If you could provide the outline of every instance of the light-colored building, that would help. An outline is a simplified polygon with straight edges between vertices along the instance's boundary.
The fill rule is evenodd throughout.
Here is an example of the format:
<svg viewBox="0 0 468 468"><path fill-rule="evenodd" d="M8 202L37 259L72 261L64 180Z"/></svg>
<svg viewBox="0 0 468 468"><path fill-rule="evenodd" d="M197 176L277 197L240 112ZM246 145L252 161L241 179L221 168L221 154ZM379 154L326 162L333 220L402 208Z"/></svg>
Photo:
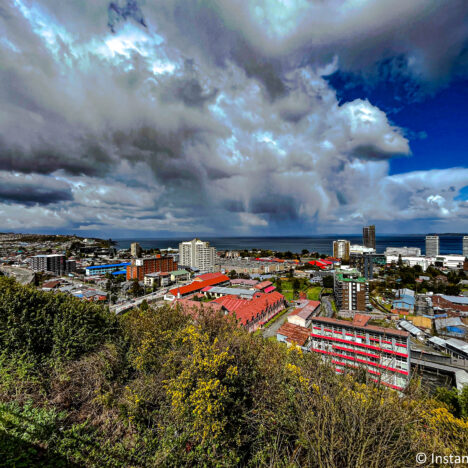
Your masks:
<svg viewBox="0 0 468 468"><path fill-rule="evenodd" d="M408 266L413 267L417 265L421 266L422 270L425 272L430 265L434 265L435 261L435 257L413 256L401 256L402 263ZM400 258L400 255L385 255L386 259L386 263L389 264L393 263L397 264Z"/></svg>
<svg viewBox="0 0 468 468"><path fill-rule="evenodd" d="M465 257L464 255L449 254L447 255L438 255L435 259L436 264L438 265L441 263L443 267L450 268L463 268Z"/></svg>
<svg viewBox="0 0 468 468"><path fill-rule="evenodd" d="M425 250L425 255L428 257L435 257L439 255L439 236L433 235L427 235L425 239L425 245L426 249Z"/></svg>
<svg viewBox="0 0 468 468"><path fill-rule="evenodd" d="M131 256L135 258L140 258L142 254L142 249L139 243L135 242L131 244L131 249L130 247L131 252Z"/></svg>
<svg viewBox="0 0 468 468"><path fill-rule="evenodd" d="M368 247L361 245L360 245L355 244L350 246L350 254L359 254L370 253L374 253L376 252L375 248Z"/></svg>
<svg viewBox="0 0 468 468"><path fill-rule="evenodd" d="M463 242L462 253L465 258L468 257L468 236L464 236L463 238Z"/></svg>
<svg viewBox="0 0 468 468"><path fill-rule="evenodd" d="M404 246L406 247L387 247L385 251L385 255L394 255L399 256L397 255L408 256L421 256L421 249L417 247L408 247Z"/></svg>
<svg viewBox="0 0 468 468"><path fill-rule="evenodd" d="M336 303L338 310L342 310L365 311L369 302L369 288L368 283L366 280L357 269L336 269L334 273L334 292Z"/></svg>
<svg viewBox="0 0 468 468"><path fill-rule="evenodd" d="M341 258L343 260L349 260L350 252L350 242L346 240L337 240L333 242L333 257L337 258Z"/></svg>
<svg viewBox="0 0 468 468"><path fill-rule="evenodd" d="M181 269L182 270L178 270L170 272L170 277L172 282L177 283L179 283L187 281L190 279L190 274L188 271Z"/></svg>
<svg viewBox="0 0 468 468"><path fill-rule="evenodd" d="M214 267L216 255L216 250L214 247L210 247L208 242L200 241L202 240L196 238L190 241L183 242L179 244L179 265L199 270L201 272L214 272Z"/></svg>

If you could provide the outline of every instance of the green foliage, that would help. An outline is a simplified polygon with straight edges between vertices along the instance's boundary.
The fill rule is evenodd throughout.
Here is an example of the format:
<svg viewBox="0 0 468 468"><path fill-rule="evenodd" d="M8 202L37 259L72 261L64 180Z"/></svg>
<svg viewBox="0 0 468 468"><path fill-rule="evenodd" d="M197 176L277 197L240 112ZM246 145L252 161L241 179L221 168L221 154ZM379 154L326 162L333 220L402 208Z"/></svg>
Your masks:
<svg viewBox="0 0 468 468"><path fill-rule="evenodd" d="M363 375L358 379L350 375L336 375L333 368L312 354L246 333L231 317L207 311L197 311L196 319L175 307L137 308L117 319L98 306L20 286L3 278L0 283L1 341L3 352L0 357L0 460L10 466L83 466L110 467L197 466L372 467L413 466L416 453L463 453L468 445L468 422L448 412L453 394L438 395L444 402L429 398L413 386L403 395L376 386ZM456 396L461 416L466 416L468 390ZM41 339L34 326L49 337ZM78 335L82 342L79 347L74 336Z"/></svg>
<svg viewBox="0 0 468 468"><path fill-rule="evenodd" d="M24 287L8 278L0 278L0 347L3 353L10 356L23 355L34 362L41 362L48 359L57 360L66 360L76 358L82 354L90 351L116 333L118 324L116 318L101 306L79 300L63 294L46 293L30 287Z"/></svg>
<svg viewBox="0 0 468 468"><path fill-rule="evenodd" d="M333 280L333 276L331 275L329 276L325 276L323 279L323 287L326 288L333 288L334 284Z"/></svg>

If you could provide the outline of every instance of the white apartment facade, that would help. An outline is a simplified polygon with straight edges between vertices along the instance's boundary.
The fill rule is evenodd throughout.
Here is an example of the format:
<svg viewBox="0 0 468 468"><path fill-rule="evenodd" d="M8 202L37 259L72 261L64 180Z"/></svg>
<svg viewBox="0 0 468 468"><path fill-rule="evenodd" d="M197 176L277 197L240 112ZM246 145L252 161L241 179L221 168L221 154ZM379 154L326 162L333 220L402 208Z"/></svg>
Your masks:
<svg viewBox="0 0 468 468"><path fill-rule="evenodd" d="M427 235L425 239L425 243L426 249L425 253L426 257L437 257L439 254L439 236L433 235Z"/></svg>
<svg viewBox="0 0 468 468"><path fill-rule="evenodd" d="M193 269L197 269L203 273L214 271L215 260L216 256L216 249L210 246L208 242L200 241L202 240L196 238L190 241L186 241L179 244L179 265L185 267L189 267Z"/></svg>

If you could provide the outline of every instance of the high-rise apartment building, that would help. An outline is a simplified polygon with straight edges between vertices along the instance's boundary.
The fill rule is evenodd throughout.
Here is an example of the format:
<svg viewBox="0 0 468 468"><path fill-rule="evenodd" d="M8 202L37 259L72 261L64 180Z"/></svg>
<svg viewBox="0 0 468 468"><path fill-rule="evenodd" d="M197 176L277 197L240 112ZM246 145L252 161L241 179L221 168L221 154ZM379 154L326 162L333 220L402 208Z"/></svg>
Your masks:
<svg viewBox="0 0 468 468"><path fill-rule="evenodd" d="M425 255L431 257L435 257L439 255L439 236L435 235L427 235L425 239Z"/></svg>
<svg viewBox="0 0 468 468"><path fill-rule="evenodd" d="M463 239L463 245L462 252L463 256L468 257L468 236L464 236Z"/></svg>
<svg viewBox="0 0 468 468"><path fill-rule="evenodd" d="M363 243L365 247L376 249L375 227L375 225L371 225L363 228Z"/></svg>
<svg viewBox="0 0 468 468"><path fill-rule="evenodd" d="M334 292L336 303L338 310L344 310L365 311L369 302L369 290L368 283L365 278L361 276L360 272L356 269L336 269L334 275Z"/></svg>
<svg viewBox="0 0 468 468"><path fill-rule="evenodd" d="M200 241L202 240L196 238L190 241L183 242L179 244L179 265L199 270L201 272L213 272L216 254L216 250L214 247L210 247L208 242Z"/></svg>
<svg viewBox="0 0 468 468"><path fill-rule="evenodd" d="M66 259L65 255L57 254L51 254L49 255L37 255L31 258L31 263L30 261L31 268L35 271L51 272L57 275L61 275L65 273L66 269Z"/></svg>
<svg viewBox="0 0 468 468"><path fill-rule="evenodd" d="M336 258L340 258L347 261L349 260L350 252L350 242L346 240L337 240L333 242L333 256Z"/></svg>
<svg viewBox="0 0 468 468"><path fill-rule="evenodd" d="M171 272L178 269L178 265L171 256L159 256L151 258L132 259L131 264L127 266L126 280L138 279L139 281L143 281L146 274L157 272Z"/></svg>
<svg viewBox="0 0 468 468"><path fill-rule="evenodd" d="M142 254L142 249L139 243L135 242L131 244L131 256L135 258L140 258Z"/></svg>

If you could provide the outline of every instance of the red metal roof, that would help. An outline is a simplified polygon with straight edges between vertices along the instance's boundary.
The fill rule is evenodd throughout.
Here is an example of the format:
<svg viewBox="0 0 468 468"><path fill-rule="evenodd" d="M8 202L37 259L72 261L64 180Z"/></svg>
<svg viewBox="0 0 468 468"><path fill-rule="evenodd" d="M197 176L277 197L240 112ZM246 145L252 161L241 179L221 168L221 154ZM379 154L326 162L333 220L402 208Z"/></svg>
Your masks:
<svg viewBox="0 0 468 468"><path fill-rule="evenodd" d="M221 277L224 277L225 275L219 272L214 272L216 273L208 273L196 276L194 279L194 281L205 281L210 280Z"/></svg>
<svg viewBox="0 0 468 468"><path fill-rule="evenodd" d="M249 301L243 306L238 308L235 312L236 317L240 320L240 322L244 325L249 321L253 320L258 315L265 311L267 307L275 304L280 301L284 301L284 296L276 291L269 294L263 294Z"/></svg>
<svg viewBox="0 0 468 468"><path fill-rule="evenodd" d="M206 287L222 283L229 281L229 277L225 275L219 274L215 277L204 281L195 281L188 285L176 288L171 289L170 292L173 295L177 297L180 292L181 296L199 291Z"/></svg>
<svg viewBox="0 0 468 468"><path fill-rule="evenodd" d="M279 329L276 334L280 334L286 337L286 341L290 342L290 343L294 342L300 346L304 346L306 343L310 335L310 331L308 328L287 322L285 322Z"/></svg>
<svg viewBox="0 0 468 468"><path fill-rule="evenodd" d="M213 302L220 304L226 308L230 313L234 312L241 307L249 303L249 300L245 299L241 299L234 295L228 295L221 297L214 300Z"/></svg>
<svg viewBox="0 0 468 468"><path fill-rule="evenodd" d="M275 286L271 285L273 286L270 286L264 289L265 294L266 293L269 293L275 290L276 289Z"/></svg>

